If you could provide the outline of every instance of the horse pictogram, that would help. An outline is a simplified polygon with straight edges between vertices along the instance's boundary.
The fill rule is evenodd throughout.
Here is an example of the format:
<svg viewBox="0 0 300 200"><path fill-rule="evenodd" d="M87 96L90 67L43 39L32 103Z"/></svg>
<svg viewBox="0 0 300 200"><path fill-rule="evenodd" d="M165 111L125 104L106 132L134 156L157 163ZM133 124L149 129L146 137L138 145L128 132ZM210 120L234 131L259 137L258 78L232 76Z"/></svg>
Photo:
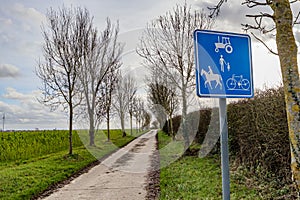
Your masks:
<svg viewBox="0 0 300 200"><path fill-rule="evenodd" d="M209 70L208 72L203 69L201 71L201 76L204 76L205 78L205 82L204 84L206 88L207 86L205 85L209 84L210 88L213 89L212 84L212 82L216 81L216 84L214 88L218 88L216 87L219 86L221 90L222 88L222 82L221 84L222 79L221 75L213 73L213 72L210 66L208 66Z"/></svg>

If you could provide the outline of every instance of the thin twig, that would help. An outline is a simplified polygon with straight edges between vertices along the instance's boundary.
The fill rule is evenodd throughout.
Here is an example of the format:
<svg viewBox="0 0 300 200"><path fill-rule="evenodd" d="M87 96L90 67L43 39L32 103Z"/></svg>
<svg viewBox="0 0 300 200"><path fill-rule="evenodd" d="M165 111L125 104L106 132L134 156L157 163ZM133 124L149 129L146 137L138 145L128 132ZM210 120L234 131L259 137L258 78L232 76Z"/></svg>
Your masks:
<svg viewBox="0 0 300 200"><path fill-rule="evenodd" d="M273 54L278 56L278 53L274 52L262 39L258 38L255 34L251 32L251 34L254 38L260 42Z"/></svg>
<svg viewBox="0 0 300 200"><path fill-rule="evenodd" d="M269 5L273 2L271 1L267 1L263 3L264 2L259 2L255 0L246 0L246 1L242 3L242 5L246 4L248 6L246 7L252 8L258 6L264 6Z"/></svg>
<svg viewBox="0 0 300 200"><path fill-rule="evenodd" d="M222 6L224 2L227 2L227 0L220 0L218 4L217 5L212 7L209 7L207 8L212 11L211 12L209 15L210 18L217 17L219 15L221 6Z"/></svg>
<svg viewBox="0 0 300 200"><path fill-rule="evenodd" d="M300 20L299 19L300 15L300 11L299 11L293 23L293 25L298 24L300 24ZM298 20L299 20L299 21L298 22Z"/></svg>

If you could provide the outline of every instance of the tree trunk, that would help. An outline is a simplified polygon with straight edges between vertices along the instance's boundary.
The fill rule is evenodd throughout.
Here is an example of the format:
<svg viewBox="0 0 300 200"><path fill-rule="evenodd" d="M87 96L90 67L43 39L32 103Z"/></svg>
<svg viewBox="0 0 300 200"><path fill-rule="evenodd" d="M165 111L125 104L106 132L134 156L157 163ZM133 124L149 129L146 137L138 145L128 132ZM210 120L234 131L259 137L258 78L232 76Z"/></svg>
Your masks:
<svg viewBox="0 0 300 200"><path fill-rule="evenodd" d="M284 88L286 108L290 142L291 154L291 166L293 178L296 184L297 189L299 195L300 187L300 154L299 145L300 117L300 85L298 69L297 62L297 47L296 45L292 27L293 19L289 1L287 0L274 0L272 7L274 14L276 26L276 40L278 52L280 60Z"/></svg>
<svg viewBox="0 0 300 200"><path fill-rule="evenodd" d="M172 115L170 115L169 118L170 118L169 121L170 133L174 142L175 139L175 134L173 130L173 124Z"/></svg>
<svg viewBox="0 0 300 200"><path fill-rule="evenodd" d="M171 119L170 118L168 115L169 118L167 118L165 124L166 122L166 129L167 133L165 133L169 136L171 136L170 125L171 122L170 121Z"/></svg>
<svg viewBox="0 0 300 200"><path fill-rule="evenodd" d="M69 106L69 155L72 155L73 154L72 143L72 130L73 114L73 108L72 101L70 101Z"/></svg>
<svg viewBox="0 0 300 200"><path fill-rule="evenodd" d="M110 115L108 111L107 114L107 141L110 141Z"/></svg>
<svg viewBox="0 0 300 200"><path fill-rule="evenodd" d="M91 146L95 146L95 142L94 139L95 141L95 136L94 132L95 130L93 126L91 127L90 125L89 134L90 138L90 142L89 145Z"/></svg>
<svg viewBox="0 0 300 200"><path fill-rule="evenodd" d="M130 122L131 136L133 135L132 121L132 114L130 114Z"/></svg>
<svg viewBox="0 0 300 200"><path fill-rule="evenodd" d="M138 134L138 121L136 117L136 131Z"/></svg>
<svg viewBox="0 0 300 200"><path fill-rule="evenodd" d="M138 131L141 132L141 120L139 120L138 123Z"/></svg>
<svg viewBox="0 0 300 200"><path fill-rule="evenodd" d="M122 136L125 137L126 137L125 126L125 117L123 111L120 116L122 116L120 118L121 122Z"/></svg>
<svg viewBox="0 0 300 200"><path fill-rule="evenodd" d="M88 144L91 146L95 146L95 132L94 121L94 117L93 112L89 112L89 116L90 114L89 119L90 123L89 132L90 143Z"/></svg>
<svg viewBox="0 0 300 200"><path fill-rule="evenodd" d="M186 115L187 117L187 106L186 87L184 84L182 87L181 93L182 91L182 111L181 128L182 132L185 142L185 150L187 150L188 149L190 144L188 131L187 128Z"/></svg>

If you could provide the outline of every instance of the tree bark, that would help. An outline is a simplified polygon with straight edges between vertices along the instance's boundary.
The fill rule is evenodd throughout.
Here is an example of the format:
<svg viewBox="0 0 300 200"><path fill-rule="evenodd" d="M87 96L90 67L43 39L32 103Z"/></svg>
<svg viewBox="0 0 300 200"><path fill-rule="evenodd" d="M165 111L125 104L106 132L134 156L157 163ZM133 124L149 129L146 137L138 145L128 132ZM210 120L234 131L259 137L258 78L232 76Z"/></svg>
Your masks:
<svg viewBox="0 0 300 200"><path fill-rule="evenodd" d="M122 116L120 118L121 122L122 136L125 137L126 137L125 126L125 118L124 120L125 117L123 111L120 116Z"/></svg>
<svg viewBox="0 0 300 200"><path fill-rule="evenodd" d="M108 110L107 115L107 141L110 141L110 115Z"/></svg>
<svg viewBox="0 0 300 200"><path fill-rule="evenodd" d="M298 68L297 63L297 47L293 33L292 22L293 24L293 18L290 6L290 2L287 0L274 0L273 5L271 6L274 12L274 16L276 27L276 40L282 74L282 76L284 87L285 99L290 141L291 155L291 166L293 178L296 184L298 192L299 194L300 188L300 154L299 147L300 125L300 85Z"/></svg>
<svg viewBox="0 0 300 200"><path fill-rule="evenodd" d="M186 94L187 90L185 85L183 84L181 92L182 94L182 117L181 121L182 127L181 125L182 129L182 133L185 141L185 150L187 150L188 149L190 144L188 131L187 128L186 115L187 117L187 99Z"/></svg>
<svg viewBox="0 0 300 200"><path fill-rule="evenodd" d="M94 110L92 105L92 109L88 104L88 111L89 115L90 127L89 131L90 141L90 146L95 146L95 124L94 126L95 122L94 124L95 120L94 117L95 108Z"/></svg>
<svg viewBox="0 0 300 200"><path fill-rule="evenodd" d="M130 114L130 122L131 136L133 135L132 121L132 114Z"/></svg>
<svg viewBox="0 0 300 200"><path fill-rule="evenodd" d="M95 146L95 130L93 125L91 123L90 125L89 134L90 138L90 142L89 145L91 146Z"/></svg>
<svg viewBox="0 0 300 200"><path fill-rule="evenodd" d="M170 115L169 118L170 118L169 121L170 133L174 142L175 139L175 134L173 130L173 124L172 115Z"/></svg>
<svg viewBox="0 0 300 200"><path fill-rule="evenodd" d="M72 155L73 154L72 141L72 131L73 115L73 109L72 100L69 104L69 155Z"/></svg>

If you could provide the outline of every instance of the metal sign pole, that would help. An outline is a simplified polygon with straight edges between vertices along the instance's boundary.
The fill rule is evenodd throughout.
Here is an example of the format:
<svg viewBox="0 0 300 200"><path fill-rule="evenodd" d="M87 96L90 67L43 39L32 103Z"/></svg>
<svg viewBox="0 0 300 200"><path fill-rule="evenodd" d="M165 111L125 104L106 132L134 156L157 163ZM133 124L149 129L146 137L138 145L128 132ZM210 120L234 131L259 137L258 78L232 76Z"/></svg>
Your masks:
<svg viewBox="0 0 300 200"><path fill-rule="evenodd" d="M3 113L2 120L2 130L4 133L4 129L5 119L5 112L0 111L1 112Z"/></svg>
<svg viewBox="0 0 300 200"><path fill-rule="evenodd" d="M219 110L220 126L220 130L221 150L221 155L222 175L222 186L223 200L230 200L230 186L229 167L229 159L228 140L228 135L227 116L227 111L226 98L220 98L219 101Z"/></svg>

